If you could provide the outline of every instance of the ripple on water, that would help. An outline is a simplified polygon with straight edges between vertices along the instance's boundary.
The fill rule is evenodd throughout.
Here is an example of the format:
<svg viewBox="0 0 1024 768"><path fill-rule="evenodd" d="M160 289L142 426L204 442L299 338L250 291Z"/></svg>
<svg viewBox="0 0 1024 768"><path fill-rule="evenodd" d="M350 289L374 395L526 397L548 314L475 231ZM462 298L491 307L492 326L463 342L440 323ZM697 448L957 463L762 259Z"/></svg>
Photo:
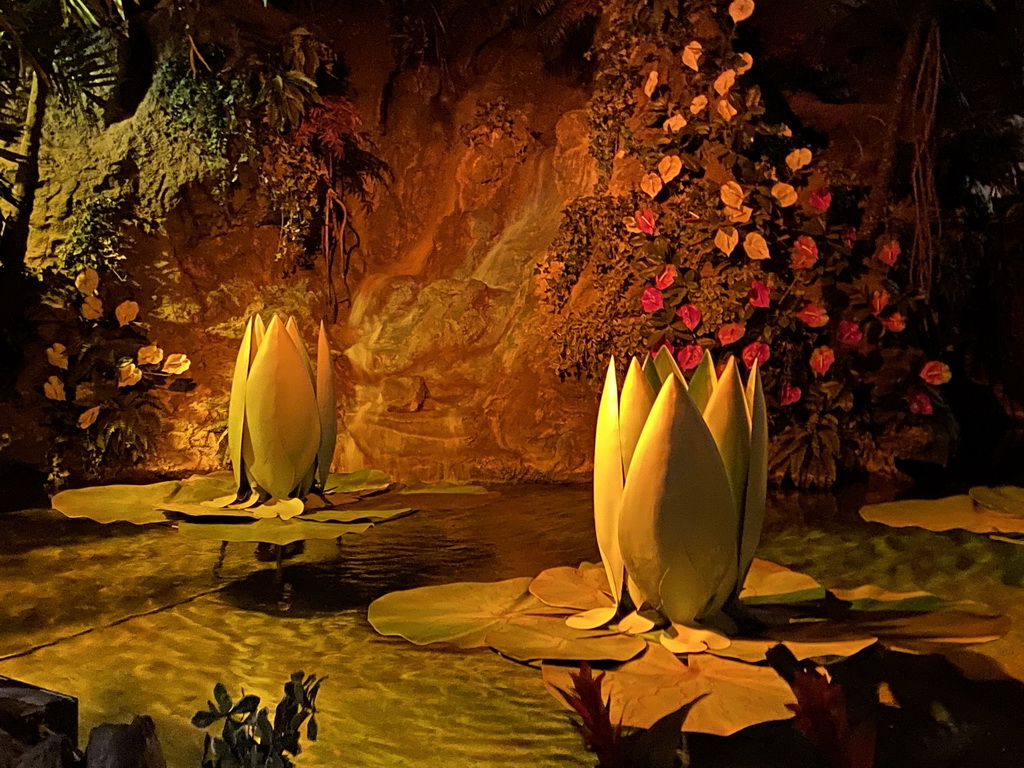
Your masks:
<svg viewBox="0 0 1024 768"><path fill-rule="evenodd" d="M322 741L310 746L300 761L307 768L421 766L592 766L565 714L541 686L538 673L485 652L443 652L377 636L365 621L365 608L373 598L392 590L459 580L491 580L535 574L544 568L596 559L589 490L580 486L513 486L481 507L422 513L385 524L345 543L313 542L284 570L292 598L283 604L271 568L254 560L252 546L232 544L217 578L218 543L190 541L163 527L102 526L40 514L0 516L0 657L85 631L27 655L0 661L0 673L78 696L83 737L93 725L143 712L154 717L171 766L197 766L203 735L187 723L219 679L237 696L242 687L274 705L290 672L299 669L330 677L319 696ZM1019 588L1024 578L1024 549L970 534L887 529L863 523L855 514L856 504L819 496L779 494L771 504L761 556L803 569L830 586L845 587L872 582L891 589L927 589L948 598L981 600L1014 617L1014 630L984 651L1009 667L1021 666L1018 650L1024 646L1024 606Z"/></svg>

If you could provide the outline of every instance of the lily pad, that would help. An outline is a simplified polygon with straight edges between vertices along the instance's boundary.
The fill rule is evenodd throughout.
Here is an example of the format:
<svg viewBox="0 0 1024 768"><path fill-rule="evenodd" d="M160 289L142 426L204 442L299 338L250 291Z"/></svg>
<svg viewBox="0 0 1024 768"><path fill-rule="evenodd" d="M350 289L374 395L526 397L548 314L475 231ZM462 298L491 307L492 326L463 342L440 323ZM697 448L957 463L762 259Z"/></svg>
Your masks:
<svg viewBox="0 0 1024 768"><path fill-rule="evenodd" d="M795 623L784 627L773 627L770 631L772 637L780 641L815 642L876 638L889 648L902 648L905 641L916 644L955 645L981 644L993 641L1006 634L1010 627L1009 617L953 609L921 613L910 613L890 611L852 611L837 619Z"/></svg>
<svg viewBox="0 0 1024 768"><path fill-rule="evenodd" d="M55 495L51 501L53 508L72 518L88 518L100 523L123 522L138 524L165 522L167 518L163 510L177 507L190 508L233 492L233 479L230 472L217 472L207 475L195 475L183 480L167 481L144 485L119 485L96 486L63 491ZM205 507L196 514L213 515L233 515L230 511Z"/></svg>
<svg viewBox="0 0 1024 768"><path fill-rule="evenodd" d="M158 506L174 496L182 487L181 481L167 481L149 485L113 485L89 487L63 491L55 495L51 500L52 507L70 518L87 518L100 523L126 522L137 525L167 522L167 517Z"/></svg>
<svg viewBox="0 0 1024 768"><path fill-rule="evenodd" d="M546 570L531 581L529 588L530 593L549 606L559 607L582 611L614 607L614 601L608 590L608 582L603 568L593 566L588 568L557 567Z"/></svg>
<svg viewBox="0 0 1024 768"><path fill-rule="evenodd" d="M418 645L440 642L463 648L490 647L516 659L578 659L625 660L642 652L646 644L644 640L609 633L572 629L564 624L564 609L548 606L527 591L532 579L525 577L498 582L484 583L467 582L420 588L388 594L372 603L368 612L368 621L380 634L400 636Z"/></svg>
<svg viewBox="0 0 1024 768"><path fill-rule="evenodd" d="M388 489L392 483L390 476L380 470L364 469L349 473L333 473L329 475L325 487L327 494L342 493L363 493L380 491Z"/></svg>
<svg viewBox="0 0 1024 768"><path fill-rule="evenodd" d="M422 484L409 486L398 491L398 494L441 494L464 495L482 495L491 493L488 489L479 485L467 485L445 482L436 482L438 483Z"/></svg>
<svg viewBox="0 0 1024 768"><path fill-rule="evenodd" d="M788 568L759 558L754 558L740 594L740 600L749 605L757 605L787 603L822 599L826 596L824 588L811 577Z"/></svg>
<svg viewBox="0 0 1024 768"><path fill-rule="evenodd" d="M872 637L861 638L812 641L805 642L788 640L781 643L791 650L798 660L831 656L844 657L851 656L878 641ZM737 638L728 647L721 649L709 649L708 653L722 657L734 659L750 663L759 663L765 661L768 649L779 644L778 640L766 639Z"/></svg>
<svg viewBox="0 0 1024 768"><path fill-rule="evenodd" d="M325 510L307 513L302 516L303 521L342 523L367 522L377 522L396 519L411 514L417 510L406 507L400 507L391 509L349 509Z"/></svg>
<svg viewBox="0 0 1024 768"><path fill-rule="evenodd" d="M970 495L958 495L934 500L906 500L870 505L861 508L859 515L868 522L877 522L893 527L918 527L934 531L961 529L980 534L1024 534L1024 517L1002 510L976 504ZM982 494L987 501L996 503L994 497Z"/></svg>
<svg viewBox="0 0 1024 768"><path fill-rule="evenodd" d="M1003 486L993 487L977 486L969 489L968 495L978 504L986 508L1007 513L1024 519L1024 489L1013 486Z"/></svg>
<svg viewBox="0 0 1024 768"><path fill-rule="evenodd" d="M188 538L220 541L266 543L284 545L299 541L317 539L335 539L347 534L360 534L372 527L371 523L345 525L336 523L313 522L300 519L284 520L276 517L247 522L201 523L185 521L179 524L179 532Z"/></svg>
<svg viewBox="0 0 1024 768"><path fill-rule="evenodd" d="M785 704L796 702L789 687L770 667L753 665L708 655L688 657L686 663L661 646L651 644L641 656L605 673L603 692L610 700L612 721L628 726L649 728L662 717L703 696L694 706L684 724L684 730L726 736L751 725L792 717ZM542 666L545 685L558 700L563 701L555 689L568 690L572 684L568 673L575 671L572 667L547 663Z"/></svg>
<svg viewBox="0 0 1024 768"><path fill-rule="evenodd" d="M948 601L924 591L901 592L892 592L873 585L865 585L856 588L844 590L836 589L830 590L833 595L851 604L851 609L857 611L899 611L922 612L935 611L949 606Z"/></svg>

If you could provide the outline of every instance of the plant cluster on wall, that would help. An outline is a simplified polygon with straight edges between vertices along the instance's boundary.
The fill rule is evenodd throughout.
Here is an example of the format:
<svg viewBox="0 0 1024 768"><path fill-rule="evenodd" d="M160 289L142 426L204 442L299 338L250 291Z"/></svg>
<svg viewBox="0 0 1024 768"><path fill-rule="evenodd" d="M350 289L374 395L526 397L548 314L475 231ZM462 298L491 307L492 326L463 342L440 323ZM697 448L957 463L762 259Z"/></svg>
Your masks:
<svg viewBox="0 0 1024 768"><path fill-rule="evenodd" d="M817 150L793 127L773 118L755 78L757 62L737 45L736 30L754 12L753 0L703 1L684 4L619 4L609 7L595 49L600 67L590 109L594 137L592 148L604 176L603 195L574 201L542 272L549 302L564 318L559 336L562 375L598 378L607 359L668 346L685 372L697 367L705 350L723 351L762 367L772 423L774 477L806 486L831 484L842 466L879 466L904 429L923 426L946 411L940 386L951 378L948 366L921 351L922 302L912 293L899 230L858 231L866 189L842 169L819 161ZM590 293L585 310L573 303L574 296Z"/></svg>
<svg viewBox="0 0 1024 768"><path fill-rule="evenodd" d="M241 184L255 181L280 229L278 256L286 272L311 267L322 258L327 276L328 301L334 314L348 298L347 277L351 255L359 245L359 235L349 214L351 200L369 207L376 185L387 182L391 170L375 153L354 104L347 98L344 74L335 52L304 27L297 27L266 48L255 50L227 46L224 39L198 43L185 33L176 57L167 58L157 76L157 99L178 135L196 143L210 169L218 193L223 197Z"/></svg>
<svg viewBox="0 0 1024 768"><path fill-rule="evenodd" d="M184 352L166 352L149 338L139 316L139 304L131 298L133 285L117 272L116 265L121 258L121 243L109 220L110 213L117 210L116 203L102 197L85 206L74 219L71 235L60 252L60 268L50 275L44 307L54 339L45 351L48 367L42 393L51 406L46 413L54 438L50 451L50 479L58 488L69 476L99 478L127 470L146 458L160 429L161 403L155 391L159 388L189 389L189 381L183 377L192 364Z"/></svg>

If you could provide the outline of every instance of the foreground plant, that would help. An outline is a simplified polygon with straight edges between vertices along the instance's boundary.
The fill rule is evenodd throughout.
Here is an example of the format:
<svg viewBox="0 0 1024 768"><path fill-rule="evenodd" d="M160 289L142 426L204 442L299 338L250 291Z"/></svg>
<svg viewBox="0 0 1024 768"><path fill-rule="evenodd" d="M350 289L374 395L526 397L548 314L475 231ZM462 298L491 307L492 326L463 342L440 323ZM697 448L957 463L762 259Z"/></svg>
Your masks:
<svg viewBox="0 0 1024 768"><path fill-rule="evenodd" d="M767 467L767 419L759 372L755 361L744 388L734 357L728 360L720 378L707 352L688 384L664 346L655 358L648 357L642 367L636 357L631 361L620 398L613 359L609 364L598 417L594 469L595 526L602 558L616 606L572 618L569 622L580 627L602 626L622 610L625 582L634 607L653 609L674 625L687 626L699 621L729 626L721 611L729 600L736 597L749 571L764 519Z"/></svg>
<svg viewBox="0 0 1024 768"><path fill-rule="evenodd" d="M306 737L311 741L316 741L318 734L316 715L316 700L321 684L327 677L321 678L298 671L292 674L284 687L284 696L278 704L271 722L268 708L260 708L260 697L249 694L234 702L223 684L217 683L214 689L214 701L208 701L208 709L195 712L191 720L192 725L205 729L223 720L221 735L216 737L205 734L202 768L292 768L293 760L301 751L302 725L306 725Z"/></svg>

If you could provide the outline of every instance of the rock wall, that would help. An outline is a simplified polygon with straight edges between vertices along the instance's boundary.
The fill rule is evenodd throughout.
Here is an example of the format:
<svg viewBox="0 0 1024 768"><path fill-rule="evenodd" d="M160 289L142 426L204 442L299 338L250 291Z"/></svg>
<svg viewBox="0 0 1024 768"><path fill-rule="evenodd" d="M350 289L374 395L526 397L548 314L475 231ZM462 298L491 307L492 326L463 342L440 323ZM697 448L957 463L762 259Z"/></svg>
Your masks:
<svg viewBox="0 0 1024 768"><path fill-rule="evenodd" d="M331 328L339 387L337 469L375 467L408 479L558 480L583 477L588 469L597 401L595 385L558 381L548 340L551 321L539 301L533 272L560 225L562 206L597 183L582 109L588 95L575 74L552 74L541 56L511 41L490 46L474 63L479 74L464 72L455 98L440 86L441 71L428 65L402 74L393 85L387 120L375 129L378 152L394 170L394 183L380 190L375 211L355 213L362 241L349 282L352 297ZM199 181L204 171L195 153L171 139L159 110L148 95L134 115L99 131L62 118L49 121L43 163L44 186L35 214L30 258L37 267L51 259L73 204L88 195L131 182L143 208L167 211L158 225L133 232L126 265L152 339L167 350L188 353L195 389L163 394L168 426L149 468L161 472L204 470L222 465L228 385L244 319L254 312L295 314L311 342L315 324L327 314L323 265L289 274L275 258L278 234L253 183L244 181L230 200L215 199ZM334 42L344 52L362 115L375 116L391 66L384 27L379 24L340 26Z"/></svg>

